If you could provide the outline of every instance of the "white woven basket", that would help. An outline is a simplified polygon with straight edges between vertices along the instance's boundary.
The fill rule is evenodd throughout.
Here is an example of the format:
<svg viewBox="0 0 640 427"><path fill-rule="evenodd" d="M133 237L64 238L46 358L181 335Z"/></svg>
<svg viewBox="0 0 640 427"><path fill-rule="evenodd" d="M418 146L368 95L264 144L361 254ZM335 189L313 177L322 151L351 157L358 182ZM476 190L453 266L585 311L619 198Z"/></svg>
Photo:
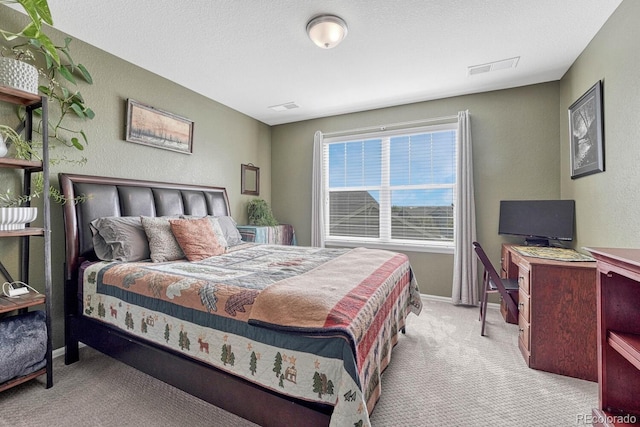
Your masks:
<svg viewBox="0 0 640 427"><path fill-rule="evenodd" d="M0 57L0 85L10 87L34 94L38 94L38 71L36 67L30 64L11 58Z"/></svg>

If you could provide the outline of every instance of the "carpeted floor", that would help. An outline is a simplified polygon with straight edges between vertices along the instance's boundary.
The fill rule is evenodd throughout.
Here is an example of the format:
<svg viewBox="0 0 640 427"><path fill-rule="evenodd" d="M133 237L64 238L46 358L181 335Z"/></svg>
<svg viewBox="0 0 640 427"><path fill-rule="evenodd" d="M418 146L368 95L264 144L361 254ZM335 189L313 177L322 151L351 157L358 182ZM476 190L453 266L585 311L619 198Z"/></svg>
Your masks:
<svg viewBox="0 0 640 427"><path fill-rule="evenodd" d="M574 426L584 424L581 420L598 404L597 383L556 375L527 368L517 348L517 326L504 323L497 310L488 310L487 337L479 336L478 309L454 306L446 302L426 300L420 317L410 315L406 335L402 336L383 378L383 394L372 415L372 426ZM245 427L253 424L217 408L98 353L89 348L82 348L80 362L66 367L61 356L54 361L54 387L46 391L41 378L0 393L0 426L177 426L232 426Z"/></svg>

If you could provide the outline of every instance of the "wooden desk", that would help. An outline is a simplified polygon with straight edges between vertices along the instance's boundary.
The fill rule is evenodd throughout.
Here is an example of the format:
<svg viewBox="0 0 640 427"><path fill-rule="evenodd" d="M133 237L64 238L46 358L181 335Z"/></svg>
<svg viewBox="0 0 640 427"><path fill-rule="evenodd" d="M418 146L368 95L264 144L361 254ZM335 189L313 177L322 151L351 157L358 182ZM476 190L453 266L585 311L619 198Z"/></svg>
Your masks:
<svg viewBox="0 0 640 427"><path fill-rule="evenodd" d="M297 245L294 229L292 225L284 224L275 226L263 226L245 225L237 226L243 241L249 242L273 244L288 245Z"/></svg>
<svg viewBox="0 0 640 427"><path fill-rule="evenodd" d="M597 366L596 263L560 261L524 256L515 250L512 245L505 244L502 248L502 277L515 278L519 280L519 348L527 364L531 368L593 381L597 381Z"/></svg>

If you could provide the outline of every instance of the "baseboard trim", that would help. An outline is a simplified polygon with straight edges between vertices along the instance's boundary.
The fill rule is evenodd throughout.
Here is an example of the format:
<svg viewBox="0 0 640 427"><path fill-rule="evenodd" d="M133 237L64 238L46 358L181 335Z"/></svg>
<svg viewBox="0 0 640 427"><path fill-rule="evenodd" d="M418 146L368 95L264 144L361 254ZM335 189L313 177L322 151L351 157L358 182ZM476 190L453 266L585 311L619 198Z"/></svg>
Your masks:
<svg viewBox="0 0 640 427"><path fill-rule="evenodd" d="M58 357L63 356L66 354L66 350L65 347L59 347L61 348L54 349L52 352L52 358L54 359ZM79 343L79 348L85 347L86 345L82 343Z"/></svg>
<svg viewBox="0 0 640 427"><path fill-rule="evenodd" d="M452 299L451 297L447 297L436 295L424 294L420 294L422 300L427 301L429 300L434 301L438 301L443 302L452 303ZM500 308L500 304L487 302L487 308L492 309L498 309Z"/></svg>

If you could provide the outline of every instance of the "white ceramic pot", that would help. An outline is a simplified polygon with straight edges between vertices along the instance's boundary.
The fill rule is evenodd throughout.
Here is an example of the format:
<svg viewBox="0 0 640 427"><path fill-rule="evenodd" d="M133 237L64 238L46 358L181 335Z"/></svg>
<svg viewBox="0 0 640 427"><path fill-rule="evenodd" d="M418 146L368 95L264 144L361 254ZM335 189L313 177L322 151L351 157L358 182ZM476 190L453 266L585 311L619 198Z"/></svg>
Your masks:
<svg viewBox="0 0 640 427"><path fill-rule="evenodd" d="M21 230L25 228L25 224L29 223L35 220L37 216L37 207L0 207L0 231L17 230Z"/></svg>
<svg viewBox="0 0 640 427"><path fill-rule="evenodd" d="M0 85L10 87L34 94L38 94L38 71L36 67L28 63L10 58L0 57Z"/></svg>
<svg viewBox="0 0 640 427"><path fill-rule="evenodd" d="M0 133L0 157L2 157L6 156L8 152L8 148L4 139L2 135Z"/></svg>

